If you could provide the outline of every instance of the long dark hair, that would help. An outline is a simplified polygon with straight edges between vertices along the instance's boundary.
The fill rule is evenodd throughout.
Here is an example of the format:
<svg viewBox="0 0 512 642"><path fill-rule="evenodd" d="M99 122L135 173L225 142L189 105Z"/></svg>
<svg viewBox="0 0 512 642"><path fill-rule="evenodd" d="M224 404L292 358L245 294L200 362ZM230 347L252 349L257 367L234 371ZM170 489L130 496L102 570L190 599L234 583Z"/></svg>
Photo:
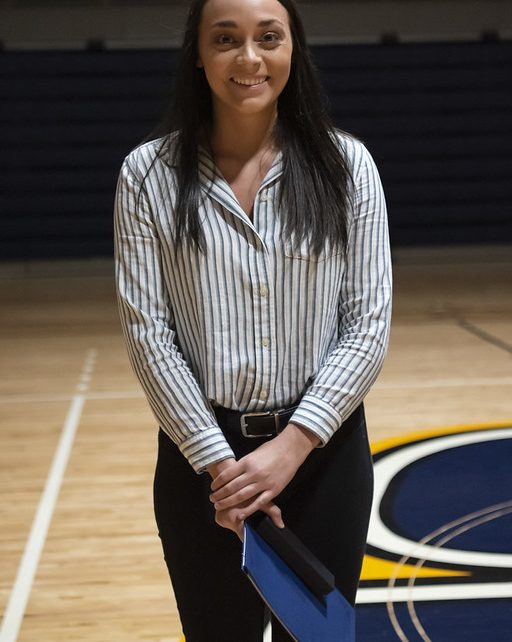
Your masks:
<svg viewBox="0 0 512 642"><path fill-rule="evenodd" d="M307 45L303 24L294 0L278 0L288 11L293 42L292 62L289 80L278 100L278 113L274 136L277 145L283 152L283 170L279 195L284 236L295 237L297 244L308 239L311 252L318 253L327 242L343 251L347 243L347 212L350 202L352 177L345 157L336 138L335 129L327 112L327 101ZM169 163L176 166L178 190L175 217L176 243L191 242L204 251L204 239L199 217L199 207L201 196L198 172L198 147L201 137L208 134L212 121L212 105L211 92L203 70L197 67L199 29L203 8L208 0L193 0L189 10L181 56L177 72L173 98L169 109L155 130L147 137L146 141L178 131Z"/></svg>

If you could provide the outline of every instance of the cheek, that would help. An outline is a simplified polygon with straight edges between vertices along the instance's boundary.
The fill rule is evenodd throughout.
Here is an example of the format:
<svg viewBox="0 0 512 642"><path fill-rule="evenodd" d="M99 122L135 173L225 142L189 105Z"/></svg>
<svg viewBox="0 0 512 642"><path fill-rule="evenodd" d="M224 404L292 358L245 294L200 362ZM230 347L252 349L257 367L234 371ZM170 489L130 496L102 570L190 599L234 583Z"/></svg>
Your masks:
<svg viewBox="0 0 512 642"><path fill-rule="evenodd" d="M207 80L210 86L213 86L219 83L223 73L223 65L219 61L215 60L210 57L204 65L204 72Z"/></svg>
<svg viewBox="0 0 512 642"><path fill-rule="evenodd" d="M288 57L284 57L279 63L277 67L279 73L278 74L280 83L284 86L286 85L289 79L291 72L291 61Z"/></svg>
<svg viewBox="0 0 512 642"><path fill-rule="evenodd" d="M278 69L281 76L288 78L291 72L292 62L292 49L286 49L281 52L279 56L275 61Z"/></svg>

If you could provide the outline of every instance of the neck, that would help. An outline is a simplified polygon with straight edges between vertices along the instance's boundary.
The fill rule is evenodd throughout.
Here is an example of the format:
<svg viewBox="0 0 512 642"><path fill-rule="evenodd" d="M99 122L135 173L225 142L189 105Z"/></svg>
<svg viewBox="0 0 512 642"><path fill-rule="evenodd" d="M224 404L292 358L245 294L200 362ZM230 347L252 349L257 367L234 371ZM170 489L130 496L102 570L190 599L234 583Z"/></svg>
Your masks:
<svg viewBox="0 0 512 642"><path fill-rule="evenodd" d="M215 110L211 140L212 151L216 157L230 157L245 161L261 153L273 148L274 128L277 116L277 111L274 107L272 110L248 115L244 114Z"/></svg>

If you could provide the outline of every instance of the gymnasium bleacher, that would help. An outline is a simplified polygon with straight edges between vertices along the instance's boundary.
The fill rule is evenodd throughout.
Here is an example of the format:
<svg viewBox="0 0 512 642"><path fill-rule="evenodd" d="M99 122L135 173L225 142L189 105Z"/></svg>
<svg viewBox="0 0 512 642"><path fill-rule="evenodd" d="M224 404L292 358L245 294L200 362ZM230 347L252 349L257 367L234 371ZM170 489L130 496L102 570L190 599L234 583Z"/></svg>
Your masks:
<svg viewBox="0 0 512 642"><path fill-rule="evenodd" d="M364 139L376 160L387 192L391 237L394 246L512 242L512 90L512 41L488 39L479 41L352 44L312 47L329 95L333 117L338 126ZM0 132L3 150L0 159L3 189L0 198L3 226L0 255L4 259L28 259L104 256L112 255L112 211L115 182L122 159L154 126L171 91L177 50L108 50L96 41L87 51L0 51Z"/></svg>

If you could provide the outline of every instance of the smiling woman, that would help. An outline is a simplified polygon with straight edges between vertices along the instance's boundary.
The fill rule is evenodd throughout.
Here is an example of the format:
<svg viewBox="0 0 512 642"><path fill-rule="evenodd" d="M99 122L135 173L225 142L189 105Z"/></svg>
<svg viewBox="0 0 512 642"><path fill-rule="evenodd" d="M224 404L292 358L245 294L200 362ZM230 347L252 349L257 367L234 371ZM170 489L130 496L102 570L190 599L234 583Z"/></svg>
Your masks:
<svg viewBox="0 0 512 642"><path fill-rule="evenodd" d="M362 401L380 371L387 347L391 307L391 269L385 201L377 169L363 143L334 127L326 113L322 89L309 54L301 21L294 0L196 0L191 3L172 109L157 131L126 157L119 178L115 211L116 269L120 314L130 359L160 426L158 459L154 485L155 515L187 642L261 642L265 607L240 569L243 522L259 510L267 513L278 527L286 523L336 576L336 586L353 603L362 565L372 494L372 468ZM293 639L277 622L273 622L273 642Z"/></svg>
<svg viewBox="0 0 512 642"><path fill-rule="evenodd" d="M245 114L259 113L262 119L274 118L277 100L289 80L293 47L287 11L281 3L261 3L257 6L228 0L221 2L207 2L204 8L199 35L199 53L198 66L204 68L205 75L212 92L214 114L217 119L231 119L236 113ZM236 20L228 19L235 14ZM233 87L242 90L233 92Z"/></svg>

